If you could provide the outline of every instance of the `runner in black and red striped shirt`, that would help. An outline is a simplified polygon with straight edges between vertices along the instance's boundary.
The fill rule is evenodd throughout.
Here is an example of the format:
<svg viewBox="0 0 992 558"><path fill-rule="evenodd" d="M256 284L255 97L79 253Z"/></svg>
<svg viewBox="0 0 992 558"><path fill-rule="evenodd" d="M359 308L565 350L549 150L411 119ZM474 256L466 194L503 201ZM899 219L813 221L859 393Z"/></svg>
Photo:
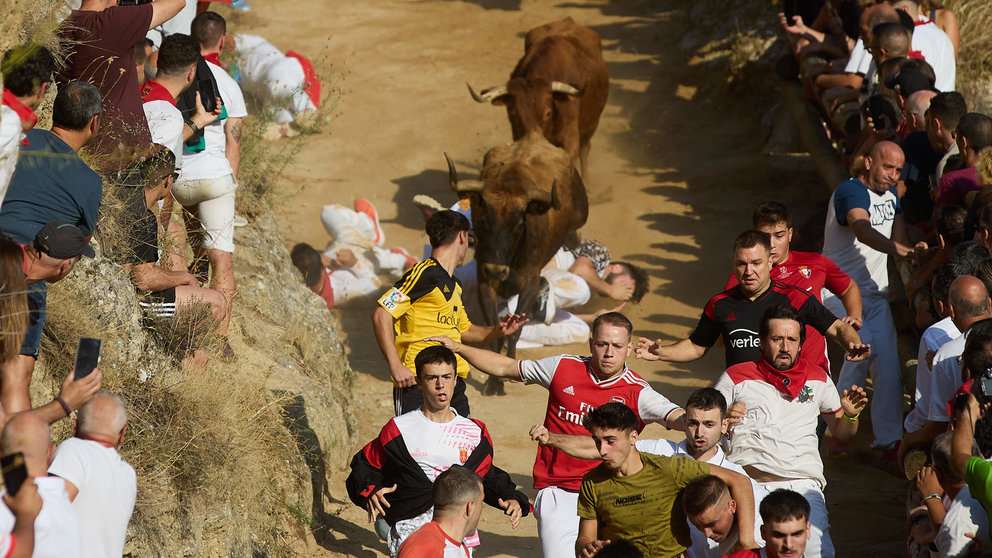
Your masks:
<svg viewBox="0 0 992 558"><path fill-rule="evenodd" d="M837 318L809 293L786 284L771 280L771 251L769 235L756 229L739 234L734 244L735 275L739 284L711 298L707 304L695 329L689 337L670 345L663 345L661 340L639 339L635 356L645 360L663 360L671 362L689 362L702 357L722 335L726 351L726 366L758 360L760 354L757 330L760 317L767 307L776 304L789 304L798 311L806 324L821 334L832 338L848 351L846 359L855 361L867 359L871 348L861 342L860 337L851 325ZM809 363L824 366L826 362L822 336L818 343L815 335L807 335L800 355Z"/></svg>

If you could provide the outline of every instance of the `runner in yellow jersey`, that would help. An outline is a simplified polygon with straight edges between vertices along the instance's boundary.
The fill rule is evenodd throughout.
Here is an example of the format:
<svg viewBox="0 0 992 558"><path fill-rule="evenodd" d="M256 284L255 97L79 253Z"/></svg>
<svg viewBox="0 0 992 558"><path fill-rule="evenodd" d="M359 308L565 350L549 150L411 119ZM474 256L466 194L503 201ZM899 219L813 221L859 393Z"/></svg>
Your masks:
<svg viewBox="0 0 992 558"><path fill-rule="evenodd" d="M379 347L387 361L394 383L394 403L397 416L422 406L422 391L416 386L413 362L417 354L432 343L423 342L424 338L443 335L468 344L487 343L515 332L527 321L522 315L512 314L502 319L498 325L485 327L472 324L467 316L461 299L462 287L453 274L454 270L463 263L469 243L469 220L456 211L444 210L433 214L426 224L426 230L432 249L432 256L410 268L396 284L379 298L378 305L373 314L374 333ZM457 380L451 406L461 416L468 417L470 409L465 392L465 378L470 370L467 362L459 356L457 360Z"/></svg>

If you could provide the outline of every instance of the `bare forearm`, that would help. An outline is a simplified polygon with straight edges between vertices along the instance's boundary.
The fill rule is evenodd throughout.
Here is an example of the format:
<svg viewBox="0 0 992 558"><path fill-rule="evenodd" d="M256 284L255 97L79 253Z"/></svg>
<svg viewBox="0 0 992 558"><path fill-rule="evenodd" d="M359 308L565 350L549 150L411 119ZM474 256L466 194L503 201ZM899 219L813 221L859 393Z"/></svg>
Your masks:
<svg viewBox="0 0 992 558"><path fill-rule="evenodd" d="M131 278L134 285L140 290L151 292L161 291L181 285L186 284L188 277L188 273L167 270L155 264L143 264L145 265L134 266L131 270Z"/></svg>
<svg viewBox="0 0 992 558"><path fill-rule="evenodd" d="M516 380L520 380L517 360L488 350L470 346L463 343L456 343L452 350L461 356L473 366L488 375Z"/></svg>
<svg viewBox="0 0 992 558"><path fill-rule="evenodd" d="M34 543L34 521L25 519L18 517L15 521L14 527L12 533L15 539L15 545L13 553L9 556L12 558L29 558L33 555Z"/></svg>
<svg viewBox="0 0 992 558"><path fill-rule="evenodd" d="M549 438L548 445L558 449L568 455L579 459L592 460L596 460L600 459L600 455L596 448L595 444L590 436L574 435L559 433L549 433Z"/></svg>
<svg viewBox="0 0 992 558"><path fill-rule="evenodd" d="M850 325L838 319L834 323L828 331L826 336L828 336L846 350L848 350L850 344L860 345L862 341L856 330Z"/></svg>
<svg viewBox="0 0 992 558"><path fill-rule="evenodd" d="M395 346L393 320L392 316L378 305L373 313L373 329L375 338L380 351L387 361L390 367L400 365L401 361L397 350Z"/></svg>
<svg viewBox="0 0 992 558"><path fill-rule="evenodd" d="M966 414L964 414L958 419L959 427L955 428L952 440L952 454L950 462L950 467L952 474L963 480L966 476L967 463L972 456L972 449L974 442L974 421Z"/></svg>
<svg viewBox="0 0 992 558"><path fill-rule="evenodd" d="M857 432L859 423L858 420L851 421L844 418L844 413L842 410L841 415L835 417L830 425L829 429L834 437L841 442L848 442L853 439Z"/></svg>
<svg viewBox="0 0 992 558"><path fill-rule="evenodd" d="M838 296L848 316L860 319L863 317L863 313L862 298L860 292L856 283L852 280L847 289Z"/></svg>
<svg viewBox="0 0 992 558"><path fill-rule="evenodd" d="M241 152L242 122L240 118L229 118L225 124L226 143L225 144L225 155L232 169L234 177L237 178L240 164Z"/></svg>
<svg viewBox="0 0 992 558"><path fill-rule="evenodd" d="M673 362L690 362L699 359L704 355L708 348L696 345L689 339L684 339L674 344L660 347L656 353L662 361Z"/></svg>
<svg viewBox="0 0 992 558"><path fill-rule="evenodd" d="M862 243L875 250L893 256L898 256L896 245L894 241L886 237L873 228L867 222L862 225L854 229L856 238Z"/></svg>

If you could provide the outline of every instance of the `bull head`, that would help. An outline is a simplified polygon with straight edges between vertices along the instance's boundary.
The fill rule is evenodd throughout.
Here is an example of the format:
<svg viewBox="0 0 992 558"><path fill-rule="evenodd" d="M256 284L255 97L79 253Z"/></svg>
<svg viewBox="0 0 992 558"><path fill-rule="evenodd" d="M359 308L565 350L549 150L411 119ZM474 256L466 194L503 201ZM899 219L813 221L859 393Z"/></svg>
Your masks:
<svg viewBox="0 0 992 558"><path fill-rule="evenodd" d="M473 89L470 84L466 84L472 97L476 102L483 103L492 103L509 94L508 89L506 85L496 86L484 89L480 93L476 93ZM575 96L582 96L586 88L580 89L566 83L558 81L552 81L551 86L552 92L565 94Z"/></svg>
<svg viewBox="0 0 992 558"><path fill-rule="evenodd" d="M557 179L554 179L550 192L537 188L529 188L525 197L527 212L537 214L544 213L550 209L561 210L561 203L557 195ZM449 185L453 192L460 196L472 193L482 193L484 188L484 182L480 180L465 180L459 181L457 177L457 171L454 163L448 154L444 152L449 174Z"/></svg>

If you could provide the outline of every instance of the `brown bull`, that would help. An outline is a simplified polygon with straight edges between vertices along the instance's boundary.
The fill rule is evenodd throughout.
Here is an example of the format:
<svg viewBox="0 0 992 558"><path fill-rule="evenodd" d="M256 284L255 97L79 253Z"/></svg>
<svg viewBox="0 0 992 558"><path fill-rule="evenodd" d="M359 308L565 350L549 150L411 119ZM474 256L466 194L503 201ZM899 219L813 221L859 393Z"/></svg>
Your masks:
<svg viewBox="0 0 992 558"><path fill-rule="evenodd" d="M533 130L539 130L553 144L564 149L571 156L572 164L580 160L584 175L591 137L595 132L609 93L609 80L599 34L592 29L576 24L570 17L529 30L525 40L525 53L511 74L510 79L505 85L488 88L476 94L469 85L470 92L476 101L506 106L514 140L518 140Z"/></svg>
<svg viewBox="0 0 992 558"><path fill-rule="evenodd" d="M568 153L552 145L539 132L535 131L510 145L495 147L486 153L480 180L458 181L454 165L447 155L450 186L457 194L471 198L472 224L477 240L475 251L480 302L488 325L497 324L497 299L519 294L516 313L532 313L538 295L541 270L560 248L567 235L585 224L588 213L588 203L583 182ZM519 331L504 342L508 355L513 356Z"/></svg>

